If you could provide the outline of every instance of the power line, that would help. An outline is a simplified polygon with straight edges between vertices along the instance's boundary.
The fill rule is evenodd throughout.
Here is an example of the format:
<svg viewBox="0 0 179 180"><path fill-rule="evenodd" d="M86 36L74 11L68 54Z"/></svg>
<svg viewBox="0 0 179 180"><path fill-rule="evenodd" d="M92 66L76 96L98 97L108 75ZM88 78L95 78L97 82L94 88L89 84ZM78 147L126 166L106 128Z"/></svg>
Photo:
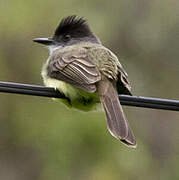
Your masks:
<svg viewBox="0 0 179 180"><path fill-rule="evenodd" d="M66 98L63 94L53 88L46 87L37 85L25 84L16 83L10 82L4 82L0 81L0 92L7 93L11 93L29 95L47 97L62 98L62 99ZM137 96L119 95L119 98L122 105L132 106L150 108L157 109L170 110L175 111L179 111L179 100L173 100L157 98L156 98Z"/></svg>

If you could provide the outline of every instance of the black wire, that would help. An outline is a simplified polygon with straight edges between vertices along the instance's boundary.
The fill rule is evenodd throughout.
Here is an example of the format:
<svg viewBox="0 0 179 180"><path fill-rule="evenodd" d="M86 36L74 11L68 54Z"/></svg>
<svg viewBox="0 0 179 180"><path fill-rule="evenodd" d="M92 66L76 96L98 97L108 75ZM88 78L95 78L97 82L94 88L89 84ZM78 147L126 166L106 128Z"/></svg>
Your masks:
<svg viewBox="0 0 179 180"><path fill-rule="evenodd" d="M50 88L42 86L36 85L24 84L8 82L4 82L0 81L0 92L9 93L14 93L19 94L30 95L46 97L62 98L63 99L65 98L64 94L61 93L53 88ZM146 97L137 96L119 95L119 98L122 105L132 106L149 108L158 109L168 110L179 111L179 100L173 100L156 98Z"/></svg>
<svg viewBox="0 0 179 180"><path fill-rule="evenodd" d="M52 88L50 88L42 86L37 85L23 84L11 82L6 82L0 81L0 87L5 87L14 88L23 89L32 90L43 91L47 91L51 92L55 90Z"/></svg>

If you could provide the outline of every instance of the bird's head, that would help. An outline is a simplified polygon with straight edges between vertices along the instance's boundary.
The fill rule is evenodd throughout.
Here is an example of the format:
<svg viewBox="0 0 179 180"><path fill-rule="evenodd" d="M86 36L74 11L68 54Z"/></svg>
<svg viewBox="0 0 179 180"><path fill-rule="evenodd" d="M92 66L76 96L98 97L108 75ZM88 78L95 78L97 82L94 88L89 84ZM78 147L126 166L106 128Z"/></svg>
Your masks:
<svg viewBox="0 0 179 180"><path fill-rule="evenodd" d="M53 48L69 46L75 44L83 42L87 42L96 43L100 44L101 42L100 41L94 34L91 30L87 22L84 18L79 18L75 15L71 16L69 16L63 19L62 19L60 23L56 29L54 34L53 37L49 38L36 38L32 41L39 43L40 43L49 47L53 47Z"/></svg>

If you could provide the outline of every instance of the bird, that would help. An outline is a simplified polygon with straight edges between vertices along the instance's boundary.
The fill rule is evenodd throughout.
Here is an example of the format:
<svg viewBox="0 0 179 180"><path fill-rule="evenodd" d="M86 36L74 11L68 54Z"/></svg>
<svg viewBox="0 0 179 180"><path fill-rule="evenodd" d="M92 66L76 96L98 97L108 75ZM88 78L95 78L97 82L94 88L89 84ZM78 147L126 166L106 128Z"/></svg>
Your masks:
<svg viewBox="0 0 179 180"><path fill-rule="evenodd" d="M61 101L69 107L75 108L79 110L88 111L95 109L97 104L101 103L106 115L107 128L112 135L126 145L135 148L136 146L136 140L124 113L118 97L119 94L123 94L132 95L130 83L128 79L128 75L120 63L116 55L110 50L104 46L102 44L100 40L92 31L86 19L75 15L65 17L61 20L52 37L44 38L37 38L33 39L34 42L42 44L49 49L49 56L42 68L42 75L45 86L54 88L62 93L65 97Z"/></svg>

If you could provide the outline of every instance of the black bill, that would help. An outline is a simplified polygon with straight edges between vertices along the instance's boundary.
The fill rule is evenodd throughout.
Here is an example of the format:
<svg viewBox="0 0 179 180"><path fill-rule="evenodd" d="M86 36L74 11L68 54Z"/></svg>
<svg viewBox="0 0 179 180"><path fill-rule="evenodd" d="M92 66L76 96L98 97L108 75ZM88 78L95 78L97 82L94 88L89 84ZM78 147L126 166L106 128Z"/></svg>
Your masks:
<svg viewBox="0 0 179 180"><path fill-rule="evenodd" d="M46 45L53 45L54 44L54 40L51 38L37 38L33 39L34 42Z"/></svg>

